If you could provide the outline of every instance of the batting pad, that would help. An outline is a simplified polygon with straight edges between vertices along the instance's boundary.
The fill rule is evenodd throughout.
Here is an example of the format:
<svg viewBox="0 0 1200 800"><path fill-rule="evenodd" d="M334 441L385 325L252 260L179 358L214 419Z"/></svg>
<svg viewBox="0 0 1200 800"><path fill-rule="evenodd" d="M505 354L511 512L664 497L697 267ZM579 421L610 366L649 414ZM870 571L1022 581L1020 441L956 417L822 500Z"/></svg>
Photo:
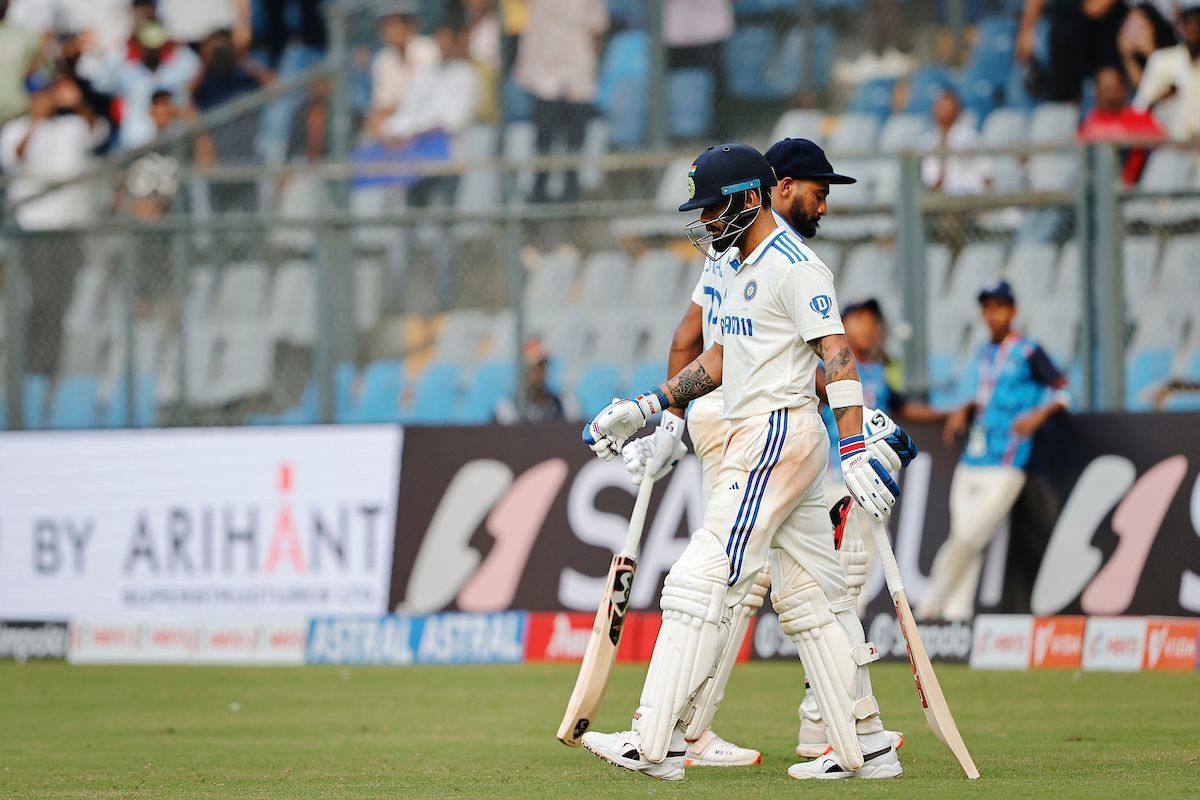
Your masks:
<svg viewBox="0 0 1200 800"><path fill-rule="evenodd" d="M730 565L723 543L710 531L701 528L694 533L688 545L666 577L661 602L663 621L651 658L638 715L632 727L641 734L643 757L658 764L665 759L672 732L701 687L713 672L722 642L722 623Z"/></svg>

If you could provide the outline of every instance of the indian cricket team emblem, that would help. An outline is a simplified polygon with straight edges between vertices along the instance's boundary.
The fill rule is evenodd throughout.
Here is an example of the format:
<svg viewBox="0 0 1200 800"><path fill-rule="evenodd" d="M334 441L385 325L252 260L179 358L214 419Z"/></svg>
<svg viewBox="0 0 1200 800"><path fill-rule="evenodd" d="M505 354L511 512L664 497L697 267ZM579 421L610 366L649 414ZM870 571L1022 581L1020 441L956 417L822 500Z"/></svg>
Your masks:
<svg viewBox="0 0 1200 800"><path fill-rule="evenodd" d="M757 284L755 280L751 279L745 286L743 295L745 300L749 301L753 300L757 293Z"/></svg>
<svg viewBox="0 0 1200 800"><path fill-rule="evenodd" d="M813 297L809 304L813 311L822 315L822 319L829 319L829 312L832 307L832 303L829 296L824 294Z"/></svg>
<svg viewBox="0 0 1200 800"><path fill-rule="evenodd" d="M696 188L694 178L696 170L696 166L694 163L690 168L688 176L688 188L689 200L694 199L696 194Z"/></svg>

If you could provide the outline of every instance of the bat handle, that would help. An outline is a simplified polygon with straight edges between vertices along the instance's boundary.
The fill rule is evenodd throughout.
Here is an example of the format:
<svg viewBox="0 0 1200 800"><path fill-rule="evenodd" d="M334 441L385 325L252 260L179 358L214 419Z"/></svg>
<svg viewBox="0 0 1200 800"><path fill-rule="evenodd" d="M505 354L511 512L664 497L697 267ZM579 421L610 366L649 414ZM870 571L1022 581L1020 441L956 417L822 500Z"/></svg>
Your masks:
<svg viewBox="0 0 1200 800"><path fill-rule="evenodd" d="M651 476L645 475L639 485L634 508L630 518L626 539L621 553L628 556L636 557L639 547L649 503L652 493L654 481Z"/></svg>
<svg viewBox="0 0 1200 800"><path fill-rule="evenodd" d="M889 593L892 597L899 592L903 592L904 588L897 562L891 544L886 525L886 520L880 520L872 519L871 524L872 534Z"/></svg>

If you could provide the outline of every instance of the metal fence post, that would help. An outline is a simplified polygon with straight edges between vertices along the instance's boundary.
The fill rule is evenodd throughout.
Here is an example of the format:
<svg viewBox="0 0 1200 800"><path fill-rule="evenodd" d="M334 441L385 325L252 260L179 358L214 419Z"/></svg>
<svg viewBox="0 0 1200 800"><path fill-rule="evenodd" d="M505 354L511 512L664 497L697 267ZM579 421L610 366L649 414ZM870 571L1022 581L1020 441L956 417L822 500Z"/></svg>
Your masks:
<svg viewBox="0 0 1200 800"><path fill-rule="evenodd" d="M189 333L187 316L190 281L187 247L187 233L184 225L175 225L171 232L171 256L172 290L176 299L176 328L179 356L179 368L177 377L178 411L174 424L185 425L191 420L188 408L189 385L187 365L188 339ZM186 199L190 194L181 183L177 198L182 207L178 209L185 214L192 210L188 206ZM172 146L173 154L178 164L185 164L185 150L181 141ZM189 215L194 225L195 213Z"/></svg>
<svg viewBox="0 0 1200 800"><path fill-rule="evenodd" d="M24 375L24 298L26 294L26 285L23 258L26 238L19 235L15 229L8 232L8 243L5 285L6 396L8 415L8 429L21 431L24 427L23 389Z"/></svg>
<svg viewBox="0 0 1200 800"><path fill-rule="evenodd" d="M120 261L120 281L121 303L123 307L122 335L125 360L122 378L125 387L124 410L127 424L131 427L136 427L135 413L136 363L134 326L136 295L135 277L137 250L137 233L130 227Z"/></svg>
<svg viewBox="0 0 1200 800"><path fill-rule="evenodd" d="M517 202L516 166L506 161L503 167L502 183L505 205L504 232L504 260L509 304L514 312L514 334L515 338L514 359L514 403L520 408L519 398L524 397L526 389L522 355L526 326L523 302L524 280L524 269L521 259L521 222Z"/></svg>
<svg viewBox="0 0 1200 800"><path fill-rule="evenodd" d="M923 188L920 180L919 161L915 154L907 153L900 156L900 183L895 212L897 231L897 262L902 282L902 294L905 315L912 331L903 345L905 384L907 388L919 387L921 394L927 393L929 382L927 363L927 338L928 316L927 268L925 256L924 218L922 212Z"/></svg>
<svg viewBox="0 0 1200 800"><path fill-rule="evenodd" d="M647 24L651 42L650 83L651 90L650 105L650 144L653 149L661 151L668 148L667 105L670 101L666 89L666 46L663 38L662 17L662 0L649 0L646 4Z"/></svg>
<svg viewBox="0 0 1200 800"><path fill-rule="evenodd" d="M1098 405L1098 349L1096 343L1096 317L1093 306L1093 266L1095 262L1094 210L1093 205L1095 170L1094 172L1094 147L1088 146L1079 149L1080 177L1076 198L1076 239L1078 243L1081 275L1081 290L1080 345L1082 373L1082 385L1078 390L1081 410L1094 410Z"/></svg>
<svg viewBox="0 0 1200 800"><path fill-rule="evenodd" d="M1094 318L1093 329L1100 380L1098 399L1103 410L1120 410L1124 403L1124 360L1125 326L1122 251L1122 228L1116 194L1119 183L1120 168L1115 146L1099 145L1094 148L1093 198L1094 219L1093 232L1094 238L1092 275L1084 272L1084 302L1088 300L1087 287L1091 287Z"/></svg>

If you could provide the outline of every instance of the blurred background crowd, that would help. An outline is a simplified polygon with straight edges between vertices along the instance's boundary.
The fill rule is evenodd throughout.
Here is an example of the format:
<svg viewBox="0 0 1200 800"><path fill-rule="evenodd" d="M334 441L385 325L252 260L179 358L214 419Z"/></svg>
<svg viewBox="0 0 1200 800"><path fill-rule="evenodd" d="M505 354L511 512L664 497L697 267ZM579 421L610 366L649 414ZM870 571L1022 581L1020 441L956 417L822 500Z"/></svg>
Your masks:
<svg viewBox="0 0 1200 800"><path fill-rule="evenodd" d="M1200 364L1190 299L1200 287L1190 257L1200 225L1200 184L1190 144L1200 125L1200 3L1195 0L653 0L204 0L0 0L0 167L7 206L3 252L8 271L29 288L4 304L8 425L70 427L110 424L343 421L480 422L515 413L529 380L583 413L662 369L671 327L686 302L697 260L680 242L675 214L690 154L719 139L765 145L785 135L815 139L860 183L833 193L817 249L838 274L847 300L878 299L895 335L885 359L906 389L949 405L976 329L969 297L985 280L1002 275L1016 284L1026 324L1093 394L1093 405L1194 407ZM1116 250L1119 298L1086 295L1104 250ZM1122 376L1101 375L1100 330L1116 321ZM1115 141L1115 183L1084 146ZM910 198L921 206L907 228L898 211Z"/></svg>

